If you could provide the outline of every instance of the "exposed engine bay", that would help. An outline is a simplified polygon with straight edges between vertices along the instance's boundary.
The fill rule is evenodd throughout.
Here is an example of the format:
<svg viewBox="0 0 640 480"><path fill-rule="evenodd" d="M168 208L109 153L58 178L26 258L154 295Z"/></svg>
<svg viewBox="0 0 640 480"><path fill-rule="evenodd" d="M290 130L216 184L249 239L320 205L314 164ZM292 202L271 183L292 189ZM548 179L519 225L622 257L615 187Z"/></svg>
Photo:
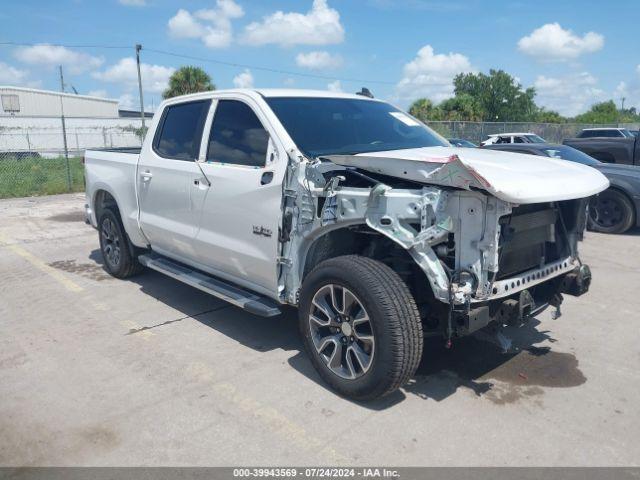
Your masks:
<svg viewBox="0 0 640 480"><path fill-rule="evenodd" d="M444 334L447 338L471 333L493 322L508 323L520 322L552 305L559 309L563 293L579 295L587 291L590 280L589 268L581 265L576 246L585 230L587 198L520 204L506 201L487 193L487 180L472 170L463 168L456 156L448 163L457 169L456 177L440 164L431 170L441 181L433 185L414 179L406 171L390 176L375 166L365 169L348 165L349 159L333 158L309 161L299 156L290 160L285 187L282 228L280 232L281 270L279 285L283 301L296 305L298 300L298 292L306 274L325 258L353 253L375 258L391 266L408 285L420 309L425 330ZM450 177L448 186L444 180L448 171Z"/></svg>

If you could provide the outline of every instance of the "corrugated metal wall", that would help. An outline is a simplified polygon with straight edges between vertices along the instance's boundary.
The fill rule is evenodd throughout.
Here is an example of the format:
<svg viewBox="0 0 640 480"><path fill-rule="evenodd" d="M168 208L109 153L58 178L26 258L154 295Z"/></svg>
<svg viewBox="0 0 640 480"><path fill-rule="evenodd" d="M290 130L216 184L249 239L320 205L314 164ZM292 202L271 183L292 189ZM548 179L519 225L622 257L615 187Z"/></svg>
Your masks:
<svg viewBox="0 0 640 480"><path fill-rule="evenodd" d="M0 87L0 95L19 95L20 111L11 114L17 116L60 116L60 98L62 97L65 117L118 117L118 101L114 100L68 94L62 94L57 92L7 87ZM0 103L0 114L5 115L10 114L3 110Z"/></svg>

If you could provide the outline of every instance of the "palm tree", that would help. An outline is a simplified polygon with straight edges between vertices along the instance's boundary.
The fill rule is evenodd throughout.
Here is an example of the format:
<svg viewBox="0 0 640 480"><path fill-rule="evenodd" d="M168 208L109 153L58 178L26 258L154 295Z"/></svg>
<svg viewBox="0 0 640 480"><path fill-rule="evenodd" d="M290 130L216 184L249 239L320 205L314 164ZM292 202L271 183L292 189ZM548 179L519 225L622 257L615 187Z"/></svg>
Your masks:
<svg viewBox="0 0 640 480"><path fill-rule="evenodd" d="M212 82L211 78L202 68L191 66L183 66L172 74L169 80L169 85L162 95L164 99L187 94L211 90L215 90L215 86Z"/></svg>

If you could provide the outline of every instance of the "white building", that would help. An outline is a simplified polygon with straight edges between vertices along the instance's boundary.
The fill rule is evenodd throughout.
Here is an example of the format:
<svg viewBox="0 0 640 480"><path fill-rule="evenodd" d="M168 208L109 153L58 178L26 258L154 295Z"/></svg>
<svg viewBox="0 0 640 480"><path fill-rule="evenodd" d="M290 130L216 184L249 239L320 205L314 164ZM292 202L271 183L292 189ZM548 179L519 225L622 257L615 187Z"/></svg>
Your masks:
<svg viewBox="0 0 640 480"><path fill-rule="evenodd" d="M91 148L125 147L140 146L141 138L141 119L131 112L126 116L119 114L118 100L89 96L10 86L0 86L0 156L4 152L38 152L45 156L57 156L64 152L64 142L61 119L61 101L64 112L66 131L66 141L68 150L74 154L80 154L84 149Z"/></svg>
<svg viewBox="0 0 640 480"><path fill-rule="evenodd" d="M0 114L16 116L61 116L61 103L65 117L106 117L113 118L118 117L118 100L82 95L78 95L59 92L18 87L0 86Z"/></svg>

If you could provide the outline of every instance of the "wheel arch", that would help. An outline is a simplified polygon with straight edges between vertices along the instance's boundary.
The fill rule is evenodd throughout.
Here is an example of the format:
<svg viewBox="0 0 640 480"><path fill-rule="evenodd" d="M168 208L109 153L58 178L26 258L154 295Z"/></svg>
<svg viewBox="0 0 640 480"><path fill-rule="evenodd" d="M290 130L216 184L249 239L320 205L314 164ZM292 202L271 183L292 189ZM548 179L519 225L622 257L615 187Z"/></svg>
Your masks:
<svg viewBox="0 0 640 480"><path fill-rule="evenodd" d="M115 193L106 185L98 185L92 193L92 208L95 219L95 224L97 227L102 212L107 208L112 208L120 220L127 236L134 247L143 248L148 247L148 243L142 234L137 221L137 207L136 210L136 218L126 216L121 209L122 204Z"/></svg>
<svg viewBox="0 0 640 480"><path fill-rule="evenodd" d="M363 223L358 223L324 230L309 241L302 250L304 259L300 267L300 278L302 282L317 265L324 261L335 257L347 255L357 255L381 261L386 264L404 280L417 302L432 302L435 298L430 281L425 272L416 262L409 252L391 239Z"/></svg>
<svg viewBox="0 0 640 480"><path fill-rule="evenodd" d="M98 222L102 214L106 208L113 207L117 215L122 219L117 201L113 194L106 188L99 188L94 192L92 204L94 213L95 211L96 223Z"/></svg>

